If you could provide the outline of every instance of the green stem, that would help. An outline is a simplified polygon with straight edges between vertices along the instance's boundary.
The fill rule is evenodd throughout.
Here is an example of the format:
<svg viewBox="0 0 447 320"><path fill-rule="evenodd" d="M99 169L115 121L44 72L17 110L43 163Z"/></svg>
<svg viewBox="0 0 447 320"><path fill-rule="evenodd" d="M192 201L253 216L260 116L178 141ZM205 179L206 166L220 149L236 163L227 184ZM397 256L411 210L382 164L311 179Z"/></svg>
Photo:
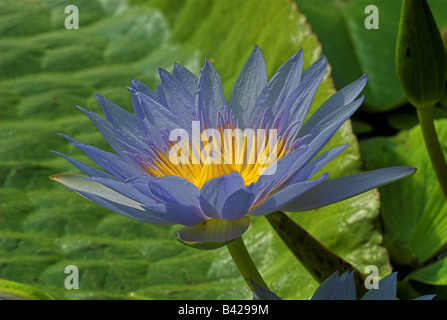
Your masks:
<svg viewBox="0 0 447 320"><path fill-rule="evenodd" d="M427 149L435 172L438 180L444 193L444 194L447 199L447 166L446 161L437 136L433 121L433 108L416 108L418 113L419 120L425 143Z"/></svg>
<svg viewBox="0 0 447 320"><path fill-rule="evenodd" d="M228 250L242 276L252 291L254 290L253 286L249 280L252 280L259 285L267 289L268 287L256 267L247 250L243 240L240 236L227 245Z"/></svg>

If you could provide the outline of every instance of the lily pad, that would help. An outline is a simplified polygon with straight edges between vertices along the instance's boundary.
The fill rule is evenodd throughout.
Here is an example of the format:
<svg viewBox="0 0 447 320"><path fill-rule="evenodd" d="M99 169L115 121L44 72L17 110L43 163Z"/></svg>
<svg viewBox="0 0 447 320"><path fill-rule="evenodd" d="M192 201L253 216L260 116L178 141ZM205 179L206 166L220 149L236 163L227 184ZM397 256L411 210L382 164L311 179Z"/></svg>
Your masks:
<svg viewBox="0 0 447 320"><path fill-rule="evenodd" d="M386 166L401 165L415 166L418 170L413 176L390 185L379 188L381 192L381 214L386 231L385 238L385 244L389 251L392 262L398 265L404 265L413 268L421 267L428 260L447 248L447 203L437 180L424 143L419 124L410 130L402 132L392 138L376 138L361 142L360 145L368 170ZM443 149L447 151L447 120L436 120L437 133Z"/></svg>

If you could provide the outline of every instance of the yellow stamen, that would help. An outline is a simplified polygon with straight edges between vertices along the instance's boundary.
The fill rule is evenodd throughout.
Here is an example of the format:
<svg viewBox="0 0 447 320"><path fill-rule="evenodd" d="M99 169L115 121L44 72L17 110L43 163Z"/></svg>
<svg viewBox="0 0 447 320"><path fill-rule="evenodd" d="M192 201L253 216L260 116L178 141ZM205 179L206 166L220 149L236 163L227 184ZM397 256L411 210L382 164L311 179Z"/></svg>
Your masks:
<svg viewBox="0 0 447 320"><path fill-rule="evenodd" d="M271 163L270 152L275 153L274 161L278 160L286 154L285 142L280 137L272 146L267 133L256 135L254 139L249 140L246 135L242 135L240 130L236 130L230 135L221 128L219 128L220 137L221 141L212 140L207 142L208 135L202 134L205 140L202 151L197 142L193 140L192 146L182 145L184 150L189 150L189 154L186 154L187 159L187 163L179 163L175 164L169 160L169 150L164 151L156 150L156 160L151 164L142 164L143 168L147 171L149 175L157 177L168 176L179 176L189 181L200 188L209 180L218 177L234 172L239 172L244 180L244 185L255 183ZM176 155L181 156L181 149Z"/></svg>

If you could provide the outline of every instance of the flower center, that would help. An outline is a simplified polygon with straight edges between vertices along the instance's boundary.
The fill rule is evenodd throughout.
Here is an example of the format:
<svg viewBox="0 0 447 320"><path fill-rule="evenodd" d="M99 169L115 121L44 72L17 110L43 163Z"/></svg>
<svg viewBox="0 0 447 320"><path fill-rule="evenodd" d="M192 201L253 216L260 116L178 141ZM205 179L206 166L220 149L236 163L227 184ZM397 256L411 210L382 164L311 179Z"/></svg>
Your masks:
<svg viewBox="0 0 447 320"><path fill-rule="evenodd" d="M275 162L282 157L289 151L284 139L276 137L276 129L264 130L255 130L247 129L243 131L239 129L220 128L215 130L204 130L200 137L200 141L185 139L176 142L172 142L163 150L159 148L154 149L155 156L149 162L142 164L148 174L155 177L172 176L178 176L188 180L199 188L209 180L218 177L237 171L242 177L246 186L257 181L262 174L273 174Z"/></svg>

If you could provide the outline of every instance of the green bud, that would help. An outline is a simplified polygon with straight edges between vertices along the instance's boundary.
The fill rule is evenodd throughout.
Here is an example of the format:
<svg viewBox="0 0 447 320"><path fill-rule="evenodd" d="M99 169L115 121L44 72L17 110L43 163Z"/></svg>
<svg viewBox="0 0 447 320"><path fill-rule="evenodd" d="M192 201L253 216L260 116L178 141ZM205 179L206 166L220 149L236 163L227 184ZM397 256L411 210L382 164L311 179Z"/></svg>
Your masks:
<svg viewBox="0 0 447 320"><path fill-rule="evenodd" d="M398 35L396 54L396 71L404 93L408 100L417 108L424 108L433 107L442 97L446 81L447 70L446 59L446 54L441 36L426 0L403 0Z"/></svg>

